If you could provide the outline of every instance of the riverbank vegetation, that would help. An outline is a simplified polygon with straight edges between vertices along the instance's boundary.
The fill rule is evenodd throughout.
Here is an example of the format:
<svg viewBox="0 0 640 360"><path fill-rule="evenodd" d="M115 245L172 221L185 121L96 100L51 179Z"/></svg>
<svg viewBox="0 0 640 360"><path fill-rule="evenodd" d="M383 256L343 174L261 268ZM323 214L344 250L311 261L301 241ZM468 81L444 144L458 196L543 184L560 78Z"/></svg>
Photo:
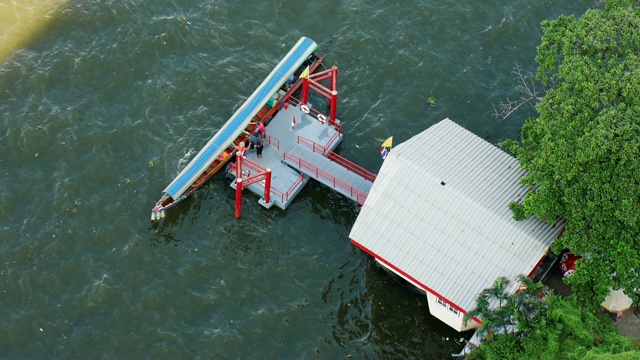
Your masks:
<svg viewBox="0 0 640 360"><path fill-rule="evenodd" d="M547 292L522 276L519 280L525 285L515 294L505 294L507 280L502 278L479 295L476 308L467 314L465 318L478 317L483 323L479 330L486 340L469 358L478 359L640 359L637 341L621 336L610 318L598 311L600 304L612 289L622 289L637 302L639 298L640 244L640 116L640 5L634 0L605 0L581 16L565 16L542 22L543 35L535 57L539 65L536 76L537 86L524 77L521 69L517 68L523 95L519 101L502 103L495 115L505 118L523 105L534 103L539 117L527 119L522 129L522 142L508 141L500 145L516 156L528 174L522 182L533 191L511 205L516 220L534 216L554 224L560 217L568 220L563 236L555 241L553 249L557 254L566 249L581 256L569 281L575 295L565 298Z"/></svg>
<svg viewBox="0 0 640 360"><path fill-rule="evenodd" d="M566 248L583 257L576 263L575 273L568 281L579 300L585 302L592 310L597 308L611 289L628 289L627 293L637 301L639 296L631 289L637 289L640 266L640 121L640 8L635 0L605 0L598 8L589 10L582 16L565 16L542 22L543 35L535 57L539 65L536 80L545 87L546 91L535 107L540 116L526 120L522 130L522 143L511 141L503 144L519 161L528 174L522 182L534 191L511 205L515 219L523 219L533 215L552 224L561 216L568 220L563 236L554 242L553 249L557 254Z"/></svg>
<svg viewBox="0 0 640 360"><path fill-rule="evenodd" d="M579 304L575 295L567 298L547 292L539 282L535 284L528 278L520 276L521 288L516 294L505 292L509 281L505 278L498 278L492 287L484 290L478 297L476 308L464 316L466 321L477 315L484 323L477 331L487 340L467 358L472 359L548 359L552 360L565 359L606 359L615 357L617 359L638 359L640 354L637 350L638 344L631 339L621 336L615 327L612 319L599 313L594 313Z"/></svg>

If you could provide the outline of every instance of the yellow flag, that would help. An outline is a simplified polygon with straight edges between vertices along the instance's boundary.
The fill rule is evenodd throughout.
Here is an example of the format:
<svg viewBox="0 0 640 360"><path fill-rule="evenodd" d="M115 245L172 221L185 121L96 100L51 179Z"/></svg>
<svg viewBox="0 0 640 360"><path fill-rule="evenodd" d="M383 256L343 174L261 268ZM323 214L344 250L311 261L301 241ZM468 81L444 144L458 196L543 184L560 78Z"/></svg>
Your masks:
<svg viewBox="0 0 640 360"><path fill-rule="evenodd" d="M391 148L392 146L393 135L383 142L381 146Z"/></svg>
<svg viewBox="0 0 640 360"><path fill-rule="evenodd" d="M310 69L308 65L307 67L299 76L300 80L302 78L308 77L309 75L309 73Z"/></svg>

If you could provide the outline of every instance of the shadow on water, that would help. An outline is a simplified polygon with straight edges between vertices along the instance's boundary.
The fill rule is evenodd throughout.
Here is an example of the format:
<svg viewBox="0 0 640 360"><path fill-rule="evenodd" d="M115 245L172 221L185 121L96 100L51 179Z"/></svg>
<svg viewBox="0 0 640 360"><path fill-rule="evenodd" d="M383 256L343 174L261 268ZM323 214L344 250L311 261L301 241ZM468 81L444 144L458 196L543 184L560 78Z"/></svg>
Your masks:
<svg viewBox="0 0 640 360"><path fill-rule="evenodd" d="M150 247L156 247L160 245L171 245L176 247L180 245L183 241L180 239L176 238L175 234L171 230L167 230L167 227L163 227L159 222L155 222L150 225L150 228L154 229L154 233L150 240Z"/></svg>
<svg viewBox="0 0 640 360"><path fill-rule="evenodd" d="M356 219L360 209L360 205L356 202L343 195L336 192L332 189L312 179L299 195L300 201L308 199L309 209L323 220L327 219L334 223L351 227Z"/></svg>
<svg viewBox="0 0 640 360"><path fill-rule="evenodd" d="M426 296L408 288L408 284L384 270L371 258L364 254L356 254L354 258L341 265L338 273L327 282L322 290L321 299L324 304L333 304L332 310L323 316L323 321L331 326L331 329L318 344L314 351L317 355L333 358L445 359L451 357L451 353L458 353L463 347L464 339L472 334L461 334L450 328L430 314ZM351 249L357 253L358 249Z"/></svg>
<svg viewBox="0 0 640 360"><path fill-rule="evenodd" d="M367 287L370 293L371 303L372 332L370 341L380 346L378 354L387 357L434 359L442 359L450 357L452 353L458 353L464 345L462 339L472 335L465 333L461 334L452 329L430 314L426 297L405 281L383 269L376 261L368 257L366 261L367 277ZM403 333L402 343L398 343L397 333Z"/></svg>

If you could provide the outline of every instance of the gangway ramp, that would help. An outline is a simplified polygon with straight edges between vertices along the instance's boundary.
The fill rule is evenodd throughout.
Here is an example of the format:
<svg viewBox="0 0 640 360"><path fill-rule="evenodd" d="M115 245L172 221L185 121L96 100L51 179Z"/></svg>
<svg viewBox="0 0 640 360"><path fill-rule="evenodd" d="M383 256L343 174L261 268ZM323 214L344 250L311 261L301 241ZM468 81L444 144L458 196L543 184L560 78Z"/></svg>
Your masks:
<svg viewBox="0 0 640 360"><path fill-rule="evenodd" d="M283 162L301 172L340 193L356 201L362 206L370 190L376 175L369 172L354 164L334 153L309 140L299 137L298 142L289 148L284 154L284 158Z"/></svg>

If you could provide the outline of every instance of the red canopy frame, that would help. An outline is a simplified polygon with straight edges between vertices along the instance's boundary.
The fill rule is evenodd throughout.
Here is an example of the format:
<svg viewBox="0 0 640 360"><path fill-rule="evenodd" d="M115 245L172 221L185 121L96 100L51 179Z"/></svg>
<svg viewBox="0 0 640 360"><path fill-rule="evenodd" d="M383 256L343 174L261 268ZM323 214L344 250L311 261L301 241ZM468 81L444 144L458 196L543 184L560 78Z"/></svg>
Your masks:
<svg viewBox="0 0 640 360"><path fill-rule="evenodd" d="M337 108L337 80L338 70L337 66L333 66L331 69L312 74L303 79L302 96L301 104L305 106L308 102L308 97L309 89L312 89L329 100L330 112L328 121L330 125L334 125L336 120ZM319 82L327 80L330 80L330 88L326 87Z"/></svg>

